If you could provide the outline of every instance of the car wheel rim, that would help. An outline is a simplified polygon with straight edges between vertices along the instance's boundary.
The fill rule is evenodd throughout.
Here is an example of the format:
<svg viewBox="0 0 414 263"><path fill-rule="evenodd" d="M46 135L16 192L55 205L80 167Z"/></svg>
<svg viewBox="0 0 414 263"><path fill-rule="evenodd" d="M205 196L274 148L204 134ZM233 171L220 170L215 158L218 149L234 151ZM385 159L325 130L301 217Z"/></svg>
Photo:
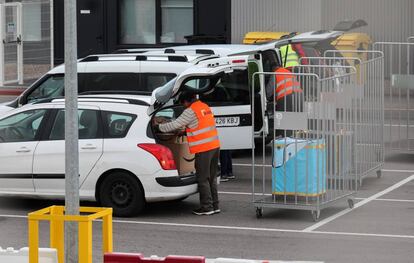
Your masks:
<svg viewBox="0 0 414 263"><path fill-rule="evenodd" d="M125 207L129 205L131 202L132 198L132 194L131 187L127 184L123 182L117 182L112 185L111 193L111 199L113 203L117 206L121 207Z"/></svg>

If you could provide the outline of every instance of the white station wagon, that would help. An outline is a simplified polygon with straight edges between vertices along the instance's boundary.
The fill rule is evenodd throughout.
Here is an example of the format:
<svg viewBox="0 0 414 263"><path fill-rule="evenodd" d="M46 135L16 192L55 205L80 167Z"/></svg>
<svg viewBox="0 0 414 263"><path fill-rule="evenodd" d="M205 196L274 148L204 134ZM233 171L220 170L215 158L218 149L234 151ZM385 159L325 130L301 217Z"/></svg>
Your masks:
<svg viewBox="0 0 414 263"><path fill-rule="evenodd" d="M183 111L182 107L173 104L173 100L184 90L192 90L196 93L203 93L215 88L221 80L233 72L247 69L247 56L233 58L238 64L232 64L232 60L220 59L214 64L204 64L187 70L154 92L152 106L148 96L128 95L89 95L79 97L79 139L80 199L97 201L103 206L113 207L115 216L129 216L139 213L144 207L146 202L182 199L197 192L196 177L194 170L194 157L189 153L186 138L175 134L159 134L153 129L151 118L159 116L169 119L175 119ZM52 99L20 107L8 112L0 118L0 195L28 196L48 198L64 198L65 187L64 99ZM252 141L251 119L245 126L220 129L222 144L229 140L233 143L240 141ZM234 137L235 131L239 131L239 137Z"/></svg>

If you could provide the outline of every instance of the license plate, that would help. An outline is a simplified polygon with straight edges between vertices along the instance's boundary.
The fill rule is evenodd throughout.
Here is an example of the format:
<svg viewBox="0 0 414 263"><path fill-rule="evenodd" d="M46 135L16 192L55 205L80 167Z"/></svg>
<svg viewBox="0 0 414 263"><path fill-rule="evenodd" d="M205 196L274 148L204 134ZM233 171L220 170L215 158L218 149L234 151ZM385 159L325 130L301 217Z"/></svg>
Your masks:
<svg viewBox="0 0 414 263"><path fill-rule="evenodd" d="M228 127L239 126L240 122L240 117L216 117L216 126L219 127Z"/></svg>

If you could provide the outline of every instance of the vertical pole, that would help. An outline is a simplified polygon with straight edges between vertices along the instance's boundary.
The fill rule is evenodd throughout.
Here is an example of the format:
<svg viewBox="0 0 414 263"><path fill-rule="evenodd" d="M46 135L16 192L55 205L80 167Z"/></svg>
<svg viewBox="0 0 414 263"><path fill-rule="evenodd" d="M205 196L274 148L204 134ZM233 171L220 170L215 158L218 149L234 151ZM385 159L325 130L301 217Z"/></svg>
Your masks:
<svg viewBox="0 0 414 263"><path fill-rule="evenodd" d="M103 239L103 245L102 243L104 253L112 252L113 248L112 226L112 213L109 215L107 215L103 217L102 231Z"/></svg>
<svg viewBox="0 0 414 263"><path fill-rule="evenodd" d="M17 21L17 29L16 27L17 32L16 37L21 40L17 42L17 76L18 84L22 85L24 82L24 78L23 73L24 75L23 46L23 38L22 25L23 21L22 16L23 6L20 2L16 5Z"/></svg>
<svg viewBox="0 0 414 263"><path fill-rule="evenodd" d="M58 262L60 263L64 263L64 222L60 217L64 215L64 210L62 206L52 207L51 212L52 218L50 222L50 247L53 248L57 249L58 258Z"/></svg>
<svg viewBox="0 0 414 263"><path fill-rule="evenodd" d="M38 263L39 259L39 250L38 252L39 246L39 221L31 219L29 219L29 224L28 228L29 232L29 262L32 263Z"/></svg>
<svg viewBox="0 0 414 263"><path fill-rule="evenodd" d="M51 62L50 60L51 66L51 70L54 66L54 0L50 0L50 38L50 56Z"/></svg>
<svg viewBox="0 0 414 263"><path fill-rule="evenodd" d="M4 36L4 29L6 21L5 16L4 8L5 8L3 3L1 4L0 5L0 86L3 86L5 77L4 78L5 73L4 66L4 59L5 61L4 54L4 42L3 44Z"/></svg>
<svg viewBox="0 0 414 263"><path fill-rule="evenodd" d="M78 263L92 263L92 222L93 221L90 220L86 221L80 221L79 224L79 261L75 261Z"/></svg>
<svg viewBox="0 0 414 263"><path fill-rule="evenodd" d="M76 13L76 0L64 0L64 23L65 57L65 147L65 207L66 215L79 215L79 160L78 137L78 110L77 95L78 91L77 84L77 46ZM78 231L76 222L67 222L65 229L65 263L78 263Z"/></svg>

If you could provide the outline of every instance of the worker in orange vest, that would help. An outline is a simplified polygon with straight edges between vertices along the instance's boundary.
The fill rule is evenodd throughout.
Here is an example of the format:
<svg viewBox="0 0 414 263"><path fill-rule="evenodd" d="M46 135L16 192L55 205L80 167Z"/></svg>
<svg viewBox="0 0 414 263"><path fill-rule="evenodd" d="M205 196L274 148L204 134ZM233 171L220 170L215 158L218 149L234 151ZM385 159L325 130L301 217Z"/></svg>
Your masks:
<svg viewBox="0 0 414 263"><path fill-rule="evenodd" d="M158 128L162 132L168 132L185 129L187 137L190 153L195 154L195 165L198 187L200 198L200 208L192 212L197 215L208 215L220 213L217 186L217 172L220 144L214 116L209 106L197 99L195 95L189 92L183 92L180 96L179 100L186 108L182 114L175 120L170 122L159 124Z"/></svg>
<svg viewBox="0 0 414 263"><path fill-rule="evenodd" d="M300 84L297 80L295 76L292 72L285 68L280 67L275 70L276 74L276 85L275 89L276 103L276 109L279 111L302 111L302 107L301 103L299 104L300 99L294 99L295 94L302 95L303 91L300 86Z"/></svg>
<svg viewBox="0 0 414 263"><path fill-rule="evenodd" d="M273 89L275 97L276 95L276 111L283 112L303 112L303 91L298 80L292 72L285 68L280 67L275 70L276 76L275 75L276 83ZM276 136L287 137L293 135L293 130L276 130Z"/></svg>

